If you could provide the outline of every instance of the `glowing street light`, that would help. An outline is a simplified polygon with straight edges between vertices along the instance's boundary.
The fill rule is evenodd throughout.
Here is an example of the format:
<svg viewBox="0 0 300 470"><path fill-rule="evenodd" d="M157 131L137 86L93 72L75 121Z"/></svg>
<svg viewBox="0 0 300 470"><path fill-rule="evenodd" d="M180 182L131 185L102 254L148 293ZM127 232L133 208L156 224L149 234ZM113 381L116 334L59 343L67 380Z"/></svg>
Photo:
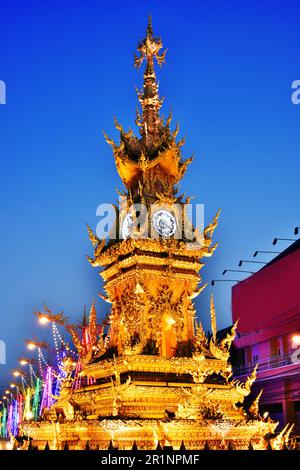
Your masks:
<svg viewBox="0 0 300 470"><path fill-rule="evenodd" d="M30 364L34 364L36 362L32 359L22 358L19 358L19 363L21 366L25 366Z"/></svg>
<svg viewBox="0 0 300 470"><path fill-rule="evenodd" d="M65 326L66 323L69 317L65 317L63 311L57 314L53 314L51 310L45 305L44 306L44 311L41 312L39 311L34 312L35 316L38 318L39 322L43 325L45 325L51 322L54 323L61 324L59 325Z"/></svg>
<svg viewBox="0 0 300 470"><path fill-rule="evenodd" d="M32 419L33 417L33 413L30 411L28 411L25 416L26 420L28 421Z"/></svg>
<svg viewBox="0 0 300 470"><path fill-rule="evenodd" d="M292 341L293 345L298 346L300 345L300 336L299 334L295 334L292 338Z"/></svg>
<svg viewBox="0 0 300 470"><path fill-rule="evenodd" d="M22 376L23 374L19 371L17 370L13 372L13 376L18 377Z"/></svg>
<svg viewBox="0 0 300 470"><path fill-rule="evenodd" d="M39 322L43 325L45 325L49 323L50 321L46 315L41 315L39 318Z"/></svg>
<svg viewBox="0 0 300 470"><path fill-rule="evenodd" d="M24 342L29 350L34 350L36 348L44 348L44 349L48 348L49 345L45 342L40 342L34 339L35 340L28 340Z"/></svg>
<svg viewBox="0 0 300 470"><path fill-rule="evenodd" d="M24 366L28 364L28 361L26 359L22 359L19 361L20 365Z"/></svg>

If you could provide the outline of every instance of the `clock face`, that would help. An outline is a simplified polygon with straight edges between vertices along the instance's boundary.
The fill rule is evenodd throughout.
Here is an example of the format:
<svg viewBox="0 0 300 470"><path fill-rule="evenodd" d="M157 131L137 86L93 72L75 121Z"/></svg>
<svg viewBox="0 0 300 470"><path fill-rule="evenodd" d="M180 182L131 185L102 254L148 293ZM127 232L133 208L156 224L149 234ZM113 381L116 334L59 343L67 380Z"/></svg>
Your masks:
<svg viewBox="0 0 300 470"><path fill-rule="evenodd" d="M158 210L153 216L153 225L157 233L162 236L167 238L168 237L173 236L176 230L176 221L174 217L169 211L165 210L161 209L163 210Z"/></svg>
<svg viewBox="0 0 300 470"><path fill-rule="evenodd" d="M124 219L122 227L122 238L125 239L129 238L131 233L131 230L134 224L134 222L133 215L128 213Z"/></svg>

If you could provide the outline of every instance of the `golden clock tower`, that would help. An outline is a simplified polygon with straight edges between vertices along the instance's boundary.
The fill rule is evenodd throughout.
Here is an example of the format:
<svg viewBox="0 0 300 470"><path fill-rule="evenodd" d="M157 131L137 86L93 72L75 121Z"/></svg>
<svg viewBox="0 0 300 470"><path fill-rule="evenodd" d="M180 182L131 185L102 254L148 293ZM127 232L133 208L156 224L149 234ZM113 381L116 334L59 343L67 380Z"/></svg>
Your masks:
<svg viewBox="0 0 300 470"><path fill-rule="evenodd" d="M95 305L91 308L89 324L85 326L85 343L74 329L70 330L79 353L83 374L90 379L87 386L73 387L70 361L64 365L68 370L60 396L42 423L24 423L23 430L33 437L36 445L42 446L49 442L53 448L61 449L68 441L69 448L82 449L89 442L90 447L105 449L112 446L121 449L155 449L159 446L172 446L175 450L183 446L187 449L246 449L282 448L291 431L275 434L276 422L260 416L258 407L260 394L246 411L243 405L244 399L249 395L256 376L256 369L243 383L232 379L232 369L229 359L229 350L234 337L236 324L220 341L217 336L216 317L213 297L210 304L211 334L209 338L204 334L201 323L197 323L193 300L203 289L200 273L205 258L212 255L216 247L212 242L212 236L218 221L219 213L202 232L193 230L186 209L189 200L178 194L178 185L191 161L182 159L181 150L183 139L177 143L178 125L174 131L170 130L171 116L164 122L159 112L163 101L159 97L154 65L155 60L161 66L165 60L161 39L154 36L150 19L146 35L139 45L135 63L138 68L145 62L143 90L137 94L142 108L137 114L136 123L140 130L140 137L136 137L132 131L127 132L115 121L121 137L118 144L106 136L106 140L112 147L118 173L125 186L114 229L115 234L108 242L97 237L88 226L89 235L94 247L94 257L88 259L92 265L101 268L101 275L104 281L105 295L100 295L109 305L109 332L104 334L97 324Z"/></svg>
<svg viewBox="0 0 300 470"><path fill-rule="evenodd" d="M110 346L115 348L119 355L145 354L149 353L165 357L191 355L195 333L195 313L192 300L206 286L198 287L201 280L199 271L203 265L201 259L212 255L216 245L212 246L211 236L217 224L218 213L211 225L205 230L203 236L192 234L185 207L190 200L178 195L178 185L192 159L183 160L181 150L184 140L176 142L179 126L172 132L170 128L171 116L164 122L159 113L162 103L158 95L158 86L154 69L154 60L163 65L166 52L161 53L162 41L153 35L152 26L150 19L145 39L137 46L139 55L135 57L135 65L139 68L145 60L144 82L142 91L137 93L143 111L137 113L136 123L139 127L141 138L136 137L132 131L127 132L115 121L116 126L120 133L120 141L118 145L106 136L106 140L112 147L118 173L126 188L118 216L119 239L111 240L107 246L89 230L92 241L96 246L94 256L90 261L92 265L105 267L101 274L105 282L106 300L112 304L111 318Z"/></svg>

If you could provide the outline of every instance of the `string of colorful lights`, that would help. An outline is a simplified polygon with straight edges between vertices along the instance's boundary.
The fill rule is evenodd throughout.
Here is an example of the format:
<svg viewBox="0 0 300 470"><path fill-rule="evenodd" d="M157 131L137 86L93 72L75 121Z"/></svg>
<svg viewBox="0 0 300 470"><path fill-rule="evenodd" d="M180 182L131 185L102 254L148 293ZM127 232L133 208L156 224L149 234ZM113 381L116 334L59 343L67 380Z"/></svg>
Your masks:
<svg viewBox="0 0 300 470"><path fill-rule="evenodd" d="M71 354L75 363L74 372L74 383L76 388L81 383L82 379L77 376L81 371L81 364L77 354L74 349L70 348L69 344L63 337L57 326L66 327L66 317L61 313L54 315L45 305L44 312L34 312L39 321L43 325L51 324L52 341L52 345L35 339L25 341L28 350L36 354L36 358L20 358L19 363L22 368L11 371L15 381L10 384L10 389L7 389L0 402L0 437L7 438L17 437L19 432L19 425L24 421L37 421L42 419L45 410L49 410L59 396L61 387L61 383L65 375L63 364L63 359ZM81 336L84 336L84 329Z"/></svg>

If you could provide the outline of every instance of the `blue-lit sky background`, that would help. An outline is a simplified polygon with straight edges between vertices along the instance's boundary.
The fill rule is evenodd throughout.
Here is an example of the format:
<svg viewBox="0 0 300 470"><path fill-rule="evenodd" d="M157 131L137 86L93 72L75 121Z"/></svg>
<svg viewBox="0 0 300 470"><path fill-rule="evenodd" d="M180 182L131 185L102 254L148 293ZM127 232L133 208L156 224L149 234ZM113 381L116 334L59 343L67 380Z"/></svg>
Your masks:
<svg viewBox="0 0 300 470"><path fill-rule="evenodd" d="M97 222L96 208L101 202L116 202L116 188L122 189L110 148L103 139L102 130L117 139L113 121L114 115L126 127L133 126L137 101L134 86L142 84L142 72L133 69L133 55L137 42L144 34L148 13L152 12L154 32L162 36L164 45L168 48L167 63L158 73L161 93L165 98L164 115L172 108L174 120L181 123L180 137L188 135L183 151L186 158L194 152L196 157L183 182L182 189L205 205L207 223L221 206L220 224L213 238L221 244L203 271L204 281L222 277L224 268L236 268L240 258L249 259L256 249L272 249L273 236L292 237L294 226L300 225L299 206L299 141L300 107L291 103L291 83L300 77L299 47L300 41L299 15L300 3L293 1L173 1L33 1L0 0L0 79L7 83L7 104L0 107L0 201L1 207L0 338L7 343L7 366L0 365L0 384L7 383L10 371L25 349L23 341L34 333L43 339L47 333L37 326L32 311L45 303L55 311L63 309L74 321L80 318L85 304L90 305L95 298L100 317L107 313L107 304L96 297L102 286L97 271L89 265L84 255L92 253L85 226L86 221L94 228ZM231 283L220 283L213 288L209 286L198 300L198 313L208 329L209 292L214 291L220 329L231 323ZM227 278L244 278L234 273Z"/></svg>

